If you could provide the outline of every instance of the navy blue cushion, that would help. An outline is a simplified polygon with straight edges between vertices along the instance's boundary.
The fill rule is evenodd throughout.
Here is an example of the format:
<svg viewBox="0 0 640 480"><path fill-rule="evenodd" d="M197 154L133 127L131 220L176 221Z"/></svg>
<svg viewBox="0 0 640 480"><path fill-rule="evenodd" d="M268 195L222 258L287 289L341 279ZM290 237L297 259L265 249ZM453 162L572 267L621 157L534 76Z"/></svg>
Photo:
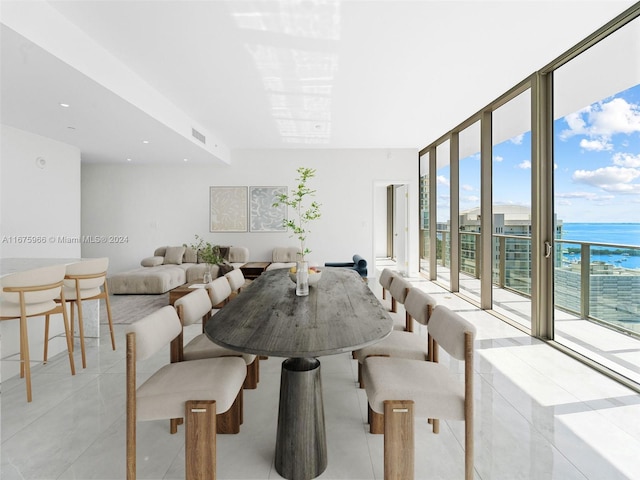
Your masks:
<svg viewBox="0 0 640 480"><path fill-rule="evenodd" d="M353 257L353 262L326 262L325 265L327 267L339 267L348 268L352 269L356 271L363 277L367 277L368 272L367 267L367 263L365 259L356 253Z"/></svg>

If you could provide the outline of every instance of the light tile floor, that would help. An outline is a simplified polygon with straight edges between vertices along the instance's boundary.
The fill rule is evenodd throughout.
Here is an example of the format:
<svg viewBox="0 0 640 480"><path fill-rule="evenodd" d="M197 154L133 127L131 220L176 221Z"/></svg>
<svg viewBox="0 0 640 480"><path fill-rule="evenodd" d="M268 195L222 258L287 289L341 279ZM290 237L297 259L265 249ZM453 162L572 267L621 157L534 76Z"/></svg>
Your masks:
<svg viewBox="0 0 640 480"><path fill-rule="evenodd" d="M640 479L640 396L554 349L485 313L428 281L412 279L414 285L433 295L439 302L461 312L477 325L475 372L475 466L477 479ZM2 480L97 479L125 479L124 326L117 325L117 351L111 351L105 326L101 346L90 350L87 368L71 378L65 356L60 354L47 365L33 368L34 401L27 405L23 381L16 377L2 383L1 410L1 455L0 476ZM349 354L321 357L329 462L320 479L383 479L383 436L369 434L366 422L366 395L356 385L357 365ZM280 479L273 464L281 358L272 358L262 362L259 389L245 392L245 420L239 435L218 435L218 479ZM425 420L416 419L416 479L463 479L463 423L441 421L441 434L433 435ZM138 424L138 479L184 479L184 449L183 428L175 435L169 435L167 422L143 422ZM139 381L143 380L168 359L167 350L138 366ZM441 361L460 372L458 363L442 354ZM370 286L380 297L380 286L370 278ZM198 333L199 325L188 328L187 337Z"/></svg>

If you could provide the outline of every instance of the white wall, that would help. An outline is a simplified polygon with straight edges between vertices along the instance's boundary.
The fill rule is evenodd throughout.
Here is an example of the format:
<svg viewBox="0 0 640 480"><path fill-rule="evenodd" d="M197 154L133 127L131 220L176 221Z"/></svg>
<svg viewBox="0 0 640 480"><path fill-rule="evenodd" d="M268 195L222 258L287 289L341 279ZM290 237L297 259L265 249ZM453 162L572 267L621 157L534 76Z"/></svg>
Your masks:
<svg viewBox="0 0 640 480"><path fill-rule="evenodd" d="M80 240L80 214L81 162L78 148L5 125L0 125L0 258L35 259L55 258L63 260L81 257L81 246L79 242L71 243L61 242L61 237ZM19 361L6 361L10 357L19 353L19 326L17 321L0 322L0 335L3 339L1 377L5 379L17 374L19 369ZM44 317L36 317L29 320L28 328L31 359L36 362L42 359L44 331ZM51 322L50 336L54 336L64 332L61 315L53 315ZM65 342L56 337L50 344L49 353L51 357L66 348ZM44 159L44 168L39 168L36 162L38 158ZM28 238L39 243L28 242ZM3 267L9 264L5 261Z"/></svg>
<svg viewBox="0 0 640 480"><path fill-rule="evenodd" d="M127 236L126 244L83 244L82 255L86 257L110 256L110 274L137 267L142 258L151 255L157 246L191 243L196 233L217 244L240 245L248 247L252 261L270 261L273 246L296 245L297 240L288 233L209 233L209 187L230 185L241 186L286 186L290 189L295 185L296 169L301 166L318 169L309 186L317 190L316 200L321 204L322 218L312 223L307 243L312 252L309 256L310 261L321 264L327 261L349 261L354 253L360 253L373 267L374 255L374 214L385 216L387 211L374 212L375 186L384 183L408 183L410 192L411 218L417 218L418 198L418 184L416 176L417 151L408 149L396 150L237 150L233 152L231 166L214 166L188 165L147 167L134 165L86 164L82 170L82 235ZM410 231L413 271L417 272L418 235L417 224L411 224Z"/></svg>
<svg viewBox="0 0 640 480"><path fill-rule="evenodd" d="M78 148L5 125L1 125L0 169L1 179L0 233L1 237L0 254L1 258L72 258L80 256L81 248L80 243L63 243L60 237L79 239L80 233L80 152ZM26 242L22 237L37 237L37 243ZM44 168L39 168L36 161L39 157L44 160Z"/></svg>

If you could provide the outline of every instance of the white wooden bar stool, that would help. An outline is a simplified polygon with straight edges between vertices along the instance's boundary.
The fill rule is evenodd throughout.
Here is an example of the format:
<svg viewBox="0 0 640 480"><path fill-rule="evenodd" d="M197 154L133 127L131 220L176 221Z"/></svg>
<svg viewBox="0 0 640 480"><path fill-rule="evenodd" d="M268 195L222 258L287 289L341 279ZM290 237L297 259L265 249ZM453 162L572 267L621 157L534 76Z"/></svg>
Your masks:
<svg viewBox="0 0 640 480"><path fill-rule="evenodd" d="M75 319L73 305L76 305L78 313L78 324L83 368L86 368L86 355L83 314L82 301L99 300L104 298L111 339L112 349L116 350L114 332L106 278L109 259L105 257L103 258L89 259L67 265L65 274L64 293L66 301L71 304L71 332L73 337ZM45 326L44 360L46 364L48 352L48 335L49 325L47 320Z"/></svg>
<svg viewBox="0 0 640 480"><path fill-rule="evenodd" d="M72 341L67 314L64 293L62 288L65 271L65 265L56 265L8 275L0 278L0 320L20 319L20 376L26 378L26 393L28 402L32 401L31 375L27 319L33 317L44 316L47 324L51 314L62 314L67 344L71 373L75 376L75 368L72 350ZM59 297L59 304L54 300Z"/></svg>
<svg viewBox="0 0 640 480"><path fill-rule="evenodd" d="M181 323L173 306L166 306L131 325L126 336L126 446L127 480L136 480L136 422L145 421L185 418L185 480L214 480L216 476L216 422L239 423L239 408L243 384L246 373L245 361L237 357L227 357L166 364L148 378L143 384L136 388L136 362L150 358L182 333Z"/></svg>

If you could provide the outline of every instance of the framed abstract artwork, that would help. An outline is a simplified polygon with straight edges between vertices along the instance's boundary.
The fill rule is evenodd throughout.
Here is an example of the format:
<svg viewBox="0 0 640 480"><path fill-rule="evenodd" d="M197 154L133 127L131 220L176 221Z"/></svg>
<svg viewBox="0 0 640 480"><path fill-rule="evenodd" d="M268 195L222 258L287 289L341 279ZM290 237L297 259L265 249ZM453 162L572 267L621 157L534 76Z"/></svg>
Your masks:
<svg viewBox="0 0 640 480"><path fill-rule="evenodd" d="M248 199L246 186L210 186L210 232L246 232L248 228Z"/></svg>
<svg viewBox="0 0 640 480"><path fill-rule="evenodd" d="M250 231L255 232L284 232L286 229L283 224L283 220L287 218L287 205L282 205L275 207L273 205L278 199L279 195L287 193L287 186L281 186L274 187L270 186L251 186L249 192Z"/></svg>

